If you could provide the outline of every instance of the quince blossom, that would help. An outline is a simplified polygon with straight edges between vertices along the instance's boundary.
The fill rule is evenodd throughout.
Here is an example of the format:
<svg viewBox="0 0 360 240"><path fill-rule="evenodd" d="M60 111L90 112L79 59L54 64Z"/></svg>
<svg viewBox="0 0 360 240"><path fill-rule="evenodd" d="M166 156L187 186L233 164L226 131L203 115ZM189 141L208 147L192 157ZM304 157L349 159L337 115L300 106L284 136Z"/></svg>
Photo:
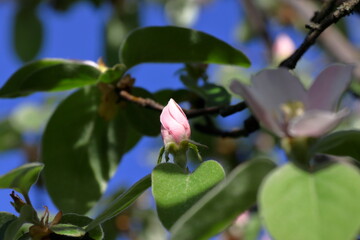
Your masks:
<svg viewBox="0 0 360 240"><path fill-rule="evenodd" d="M179 144L185 140L189 140L191 133L190 125L187 118L185 114L179 105L171 98L168 103L164 108L160 116L161 128L161 133L165 146L169 143L174 143Z"/></svg>
<svg viewBox="0 0 360 240"><path fill-rule="evenodd" d="M336 112L337 103L350 82L351 78L352 66L341 64L334 64L327 68L321 72L308 90L306 90L297 77L291 74L287 69L283 68L261 71L252 78L252 85L248 86L234 80L231 83L230 88L233 92L242 96L254 114L264 127L280 137L319 137L333 129L349 112L345 109Z"/></svg>

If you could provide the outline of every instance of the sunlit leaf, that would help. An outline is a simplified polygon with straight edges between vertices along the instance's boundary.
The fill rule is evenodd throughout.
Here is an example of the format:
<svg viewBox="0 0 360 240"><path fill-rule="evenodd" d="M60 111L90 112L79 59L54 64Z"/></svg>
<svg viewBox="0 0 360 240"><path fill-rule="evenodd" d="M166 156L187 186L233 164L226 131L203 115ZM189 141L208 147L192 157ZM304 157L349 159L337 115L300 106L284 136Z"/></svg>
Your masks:
<svg viewBox="0 0 360 240"><path fill-rule="evenodd" d="M32 185L37 181L40 174L44 166L42 163L30 163L21 166L1 176L0 177L0 188L8 188L13 189L23 194L23 195L27 195L28 192Z"/></svg>
<svg viewBox="0 0 360 240"><path fill-rule="evenodd" d="M7 98L25 96L35 92L44 91L60 91L72 89L96 83L98 76L99 78L100 71L95 67L80 61L67 60L61 59L45 59L33 62L32 62L22 67L14 73L0 90L0 97Z"/></svg>
<svg viewBox="0 0 360 240"><path fill-rule="evenodd" d="M288 164L273 172L267 179L261 189L259 198L260 202L260 212L267 228L272 236L278 240L340 240L350 240L354 239L358 232L360 225L360 175L357 169L347 164L333 164L326 168L312 173L303 171L292 164Z"/></svg>
<svg viewBox="0 0 360 240"><path fill-rule="evenodd" d="M141 63L154 62L158 62L201 63L210 63L236 65L246 67L250 66L250 62L243 53L224 42L212 36L202 32L185 28L170 26L164 27L148 27L135 30L128 36L121 46L120 51L120 59L128 68Z"/></svg>
<svg viewBox="0 0 360 240"><path fill-rule="evenodd" d="M275 164L268 160L262 159L255 159L239 166L228 175L225 180L212 189L181 217L170 230L172 234L172 239L208 239L212 236L220 232L230 225L240 214L256 203L258 189L265 176L275 167Z"/></svg>
<svg viewBox="0 0 360 240"><path fill-rule="evenodd" d="M126 121L122 115L117 115L114 119L108 122L99 116L98 107L100 103L100 92L96 87L92 87L79 90L71 95L60 104L52 116L48 123L43 136L42 147L42 158L45 164L44 179L51 198L58 208L65 212L75 212L81 214L86 213L98 201L105 189L108 181L112 176L115 171L123 153L125 148L127 128L126 127Z"/></svg>
<svg viewBox="0 0 360 240"><path fill-rule="evenodd" d="M224 171L221 165L215 161L210 160L203 163L191 174L185 173L184 170L175 164L169 163L160 164L153 169L152 176L152 189L154 198L156 202L157 210L159 218L165 228L170 229L176 221L200 199L207 192L225 177Z"/></svg>

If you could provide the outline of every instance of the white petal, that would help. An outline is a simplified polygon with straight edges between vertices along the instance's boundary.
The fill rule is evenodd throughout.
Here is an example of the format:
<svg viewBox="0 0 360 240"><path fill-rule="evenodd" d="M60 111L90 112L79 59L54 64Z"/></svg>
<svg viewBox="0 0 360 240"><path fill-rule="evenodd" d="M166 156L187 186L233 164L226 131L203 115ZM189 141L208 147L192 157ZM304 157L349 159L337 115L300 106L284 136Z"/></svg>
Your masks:
<svg viewBox="0 0 360 240"><path fill-rule="evenodd" d="M351 80L351 76L353 68L354 67L350 65L338 64L334 64L322 71L318 76L310 88L308 93L309 99L309 109L330 110L328 111L334 110L342 94L348 86Z"/></svg>
<svg viewBox="0 0 360 240"><path fill-rule="evenodd" d="M275 117L277 117L269 110L271 109L266 109L262 104L258 97L260 97L253 90L250 86L247 86L235 80L233 80L230 85L230 89L235 93L241 96L246 102L252 111L255 116L263 126L280 137L283 137L285 134L283 130L282 131L280 125Z"/></svg>
<svg viewBox="0 0 360 240"><path fill-rule="evenodd" d="M297 101L302 102L307 107L307 93L304 87L297 77L291 74L287 69L283 68L279 68L277 69L272 69L264 70L255 75L252 79L252 88L258 97L261 104L264 108L269 109L279 109L281 105L285 103Z"/></svg>
<svg viewBox="0 0 360 240"><path fill-rule="evenodd" d="M319 137L325 134L330 131L337 126L344 117L348 115L349 112L346 108L336 113L328 111L313 110L305 112L303 115L298 117L291 120L288 127L288 132L290 136L297 137Z"/></svg>

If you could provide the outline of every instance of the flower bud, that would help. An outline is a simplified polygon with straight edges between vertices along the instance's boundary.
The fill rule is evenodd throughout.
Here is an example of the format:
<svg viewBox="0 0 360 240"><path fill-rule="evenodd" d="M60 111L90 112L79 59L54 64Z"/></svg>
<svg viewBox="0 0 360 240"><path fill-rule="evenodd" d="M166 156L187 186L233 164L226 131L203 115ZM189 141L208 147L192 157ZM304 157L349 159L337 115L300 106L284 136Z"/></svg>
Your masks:
<svg viewBox="0 0 360 240"><path fill-rule="evenodd" d="M164 108L160 116L161 128L161 133L165 146L169 143L174 143L179 144L185 140L189 140L191 133L190 126L187 118L185 114L179 105L171 98L168 103Z"/></svg>
<svg viewBox="0 0 360 240"><path fill-rule="evenodd" d="M279 34L281 35L277 36L274 42L272 49L274 56L276 61L280 61L290 56L295 50L295 45L293 41L288 35L284 34Z"/></svg>

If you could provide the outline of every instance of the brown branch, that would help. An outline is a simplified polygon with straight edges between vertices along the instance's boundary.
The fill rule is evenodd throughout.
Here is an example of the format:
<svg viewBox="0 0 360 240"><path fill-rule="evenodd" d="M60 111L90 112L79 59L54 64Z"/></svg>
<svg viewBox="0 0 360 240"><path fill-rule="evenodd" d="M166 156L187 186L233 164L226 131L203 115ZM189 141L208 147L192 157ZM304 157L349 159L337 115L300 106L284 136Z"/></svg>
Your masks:
<svg viewBox="0 0 360 240"><path fill-rule="evenodd" d="M323 3L321 8L320 11L316 11L314 15L311 19L312 22L315 23L319 24L327 15L331 14L331 13L336 5L337 1L335 0L325 0Z"/></svg>
<svg viewBox="0 0 360 240"><path fill-rule="evenodd" d="M121 90L119 93L122 98L130 102L136 103L137 104L143 107L151 109L158 111L163 111L161 110L165 107L164 106L151 99L147 98L143 98L135 96L124 90Z"/></svg>
<svg viewBox="0 0 360 240"><path fill-rule="evenodd" d="M246 104L244 102L240 102L239 104L222 107L211 107L199 109L193 109L189 110L183 109L188 118L193 118L201 116L215 114L219 114L224 117L241 111L245 109L246 108ZM120 97L125 100L131 102L135 103L143 107L155 110L160 112L163 110L164 106L161 104L153 100L152 99L135 96L124 90L121 90L119 93Z"/></svg>
<svg viewBox="0 0 360 240"><path fill-rule="evenodd" d="M331 25L335 23L341 19L341 18L346 16L353 12L355 8L359 4L360 0L347 0L342 3L335 11L322 19L318 25L313 26L298 49L288 58L281 63L280 64L281 67L285 67L290 69L294 69L297 63L306 51L312 46L323 31Z"/></svg>

